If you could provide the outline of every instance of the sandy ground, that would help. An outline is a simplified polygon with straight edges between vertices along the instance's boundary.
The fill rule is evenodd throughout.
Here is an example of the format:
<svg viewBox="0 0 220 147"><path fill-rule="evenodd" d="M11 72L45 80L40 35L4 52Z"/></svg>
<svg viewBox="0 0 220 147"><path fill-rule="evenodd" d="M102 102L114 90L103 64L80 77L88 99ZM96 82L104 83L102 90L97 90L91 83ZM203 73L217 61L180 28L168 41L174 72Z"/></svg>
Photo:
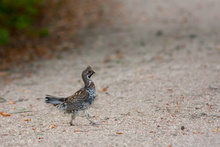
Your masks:
<svg viewBox="0 0 220 147"><path fill-rule="evenodd" d="M110 28L105 26L98 28L86 36L82 34L85 39L85 43L81 48L80 55L76 49L67 53L63 53L49 61L40 61L27 65L32 73L27 77L11 81L11 84L0 83L0 97L8 101L0 103L0 112L5 112L12 115L7 117L0 116L0 146L152 146L216 146L220 146L220 28L220 5L219 0L187 0L183 1L167 0L123 0L121 6L123 14L120 18L115 18L115 24ZM75 121L76 126L69 126L70 116L64 114L55 108L44 103L44 94L51 94L61 96L67 96L72 94L82 86L80 73L87 65L91 65L96 72L93 78L97 88L98 97L90 111L94 116L94 120L99 125L93 126L83 117L78 117ZM70 47L73 43L64 43Z"/></svg>

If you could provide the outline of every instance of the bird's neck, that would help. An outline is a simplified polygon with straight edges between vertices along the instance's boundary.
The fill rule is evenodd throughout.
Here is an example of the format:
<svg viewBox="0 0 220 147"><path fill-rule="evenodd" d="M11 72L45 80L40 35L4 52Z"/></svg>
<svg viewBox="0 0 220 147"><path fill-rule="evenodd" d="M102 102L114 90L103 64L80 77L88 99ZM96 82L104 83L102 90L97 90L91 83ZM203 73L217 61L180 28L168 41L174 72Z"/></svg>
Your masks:
<svg viewBox="0 0 220 147"><path fill-rule="evenodd" d="M88 88L89 88L93 82L92 81L91 79L83 78L83 79L85 86L83 87Z"/></svg>
<svg viewBox="0 0 220 147"><path fill-rule="evenodd" d="M88 80L87 84L86 82L85 84L85 88L91 89L95 89L95 86L92 80Z"/></svg>

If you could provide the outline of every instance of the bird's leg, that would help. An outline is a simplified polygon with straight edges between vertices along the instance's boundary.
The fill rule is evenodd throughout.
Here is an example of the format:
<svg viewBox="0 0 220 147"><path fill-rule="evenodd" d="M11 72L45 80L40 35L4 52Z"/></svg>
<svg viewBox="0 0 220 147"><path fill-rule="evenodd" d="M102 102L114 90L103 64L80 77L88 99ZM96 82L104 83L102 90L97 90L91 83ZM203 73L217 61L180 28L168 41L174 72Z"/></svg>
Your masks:
<svg viewBox="0 0 220 147"><path fill-rule="evenodd" d="M94 116L87 112L85 113L87 113L89 118L93 118Z"/></svg>
<svg viewBox="0 0 220 147"><path fill-rule="evenodd" d="M75 125L71 122L76 118L76 114L74 113L71 114L71 118L70 125L73 126Z"/></svg>
<svg viewBox="0 0 220 147"><path fill-rule="evenodd" d="M94 117L90 115L86 109L85 111L85 115L88 121L89 119L90 123L90 124L95 125L97 124L90 119Z"/></svg>

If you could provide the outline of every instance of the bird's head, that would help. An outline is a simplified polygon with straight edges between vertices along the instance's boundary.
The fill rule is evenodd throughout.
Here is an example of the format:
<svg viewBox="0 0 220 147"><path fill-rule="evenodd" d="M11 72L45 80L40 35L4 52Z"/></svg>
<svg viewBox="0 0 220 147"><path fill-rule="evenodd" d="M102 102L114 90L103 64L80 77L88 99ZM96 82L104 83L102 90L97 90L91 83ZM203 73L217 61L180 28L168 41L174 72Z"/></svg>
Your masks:
<svg viewBox="0 0 220 147"><path fill-rule="evenodd" d="M89 80L94 73L95 73L89 65L82 73L82 78L85 79L85 78Z"/></svg>

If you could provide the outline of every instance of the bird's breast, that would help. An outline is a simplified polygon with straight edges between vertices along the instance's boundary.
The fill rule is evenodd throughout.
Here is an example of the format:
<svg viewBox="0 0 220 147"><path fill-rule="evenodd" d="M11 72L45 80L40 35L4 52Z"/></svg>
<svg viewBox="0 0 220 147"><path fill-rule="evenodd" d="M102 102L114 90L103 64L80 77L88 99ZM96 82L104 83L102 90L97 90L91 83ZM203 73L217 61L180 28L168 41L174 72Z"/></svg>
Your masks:
<svg viewBox="0 0 220 147"><path fill-rule="evenodd" d="M87 100L85 101L88 102L91 104L95 99L96 97L96 92L95 88L93 88L85 90L87 91L89 95Z"/></svg>

